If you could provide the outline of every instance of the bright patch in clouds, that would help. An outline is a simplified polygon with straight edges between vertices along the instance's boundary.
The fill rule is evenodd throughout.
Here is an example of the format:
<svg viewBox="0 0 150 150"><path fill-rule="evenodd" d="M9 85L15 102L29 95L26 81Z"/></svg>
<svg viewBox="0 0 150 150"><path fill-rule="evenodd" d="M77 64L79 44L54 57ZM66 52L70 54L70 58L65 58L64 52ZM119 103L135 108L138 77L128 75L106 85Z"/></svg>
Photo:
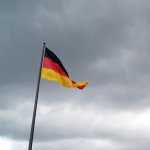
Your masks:
<svg viewBox="0 0 150 150"><path fill-rule="evenodd" d="M21 141L17 141L10 139L2 137L0 137L0 149L3 150L26 150L27 148L27 144L29 143Z"/></svg>
<svg viewBox="0 0 150 150"><path fill-rule="evenodd" d="M112 135L118 138L125 138L129 137L132 139L149 138L150 138L150 134L146 131L150 130L150 124L149 119L150 113L150 109L147 109L139 112L135 110L136 111L125 111L113 110L109 111L102 108L100 110L99 107L90 105L81 107L81 106L73 104L59 103L60 104L57 103L50 106L49 107L49 112L48 110L48 106L40 105L39 108L37 124L37 129L43 128L48 130L43 134L47 135L50 139L52 130L56 130L54 134L58 135L56 136L65 137L80 138L87 137L89 138L94 137L101 138L101 136L105 136L107 138ZM44 107L46 111L42 111L44 110ZM36 131L39 132L39 130ZM132 138L131 137L132 134Z"/></svg>
<svg viewBox="0 0 150 150"><path fill-rule="evenodd" d="M12 142L9 140L5 138L0 137L0 149L5 150L11 150Z"/></svg>

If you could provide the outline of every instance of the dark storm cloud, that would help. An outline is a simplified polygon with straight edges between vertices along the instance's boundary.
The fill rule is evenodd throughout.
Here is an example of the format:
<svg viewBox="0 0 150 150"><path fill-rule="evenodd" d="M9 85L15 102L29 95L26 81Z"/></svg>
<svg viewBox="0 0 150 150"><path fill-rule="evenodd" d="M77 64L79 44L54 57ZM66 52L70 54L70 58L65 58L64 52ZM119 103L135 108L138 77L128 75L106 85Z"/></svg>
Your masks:
<svg viewBox="0 0 150 150"><path fill-rule="evenodd" d="M11 82L14 81L15 82L20 80L24 78L29 81L33 79L31 75L35 74L37 69L37 65L40 55L40 50L39 50L42 46L42 41L46 40L48 42L48 46L53 49L59 51L59 55L63 58L63 62L67 65L68 69L73 73L77 71L84 75L85 70L89 63L100 56L102 57L108 53L111 53L116 47L120 46L122 39L122 32L124 32L124 28L126 25L126 16L118 16L117 11L118 10L112 9L117 6L114 4L110 5L110 10L105 9L103 8L107 7L105 3L100 4L97 0L91 8L90 2L89 4L82 2L86 6L83 5L77 12L73 5L78 6L79 4L78 2L73 4L67 2L63 3L59 1L56 1L56 4L50 2L48 5L46 0L44 3L39 2L39 3L32 2L31 4L27 2L17 2L11 6L13 7L14 5L14 12L10 12L11 15L6 15L5 19L1 19L4 25L5 33L1 35L5 35L8 41L3 44L3 57L1 65L4 70L1 75L4 82L6 76L10 82L8 75L12 74L11 75ZM9 11L4 10L3 15L7 14ZM4 58L9 59L9 62L5 63ZM101 10L100 13L100 17L97 13L97 10ZM57 6L55 9L51 5ZM93 11L93 7L97 8ZM78 68L80 63L81 68ZM122 15L123 12L119 10ZM73 62L71 64L66 62ZM72 67L76 68L71 70ZM87 9L89 11L84 11ZM109 50L111 47L111 51ZM29 70L33 70L32 72ZM9 3L8 6L10 7ZM74 17L75 19L71 18Z"/></svg>

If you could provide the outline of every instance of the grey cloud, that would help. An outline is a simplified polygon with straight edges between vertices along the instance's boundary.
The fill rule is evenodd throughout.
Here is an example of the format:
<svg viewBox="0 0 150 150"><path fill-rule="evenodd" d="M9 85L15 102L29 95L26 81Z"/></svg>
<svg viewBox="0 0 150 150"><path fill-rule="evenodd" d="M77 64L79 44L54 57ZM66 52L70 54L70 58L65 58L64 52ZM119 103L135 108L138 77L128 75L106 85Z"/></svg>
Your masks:
<svg viewBox="0 0 150 150"><path fill-rule="evenodd" d="M79 105L84 113L85 107L92 106L96 106L104 113L117 110L120 113L125 111L132 112L136 111L140 112L149 108L149 83L150 79L149 72L149 17L149 2L145 0L140 0L122 1L116 0L112 2L104 0L97 0L93 1L85 0L80 1L60 0L50 1L46 0L42 1L38 0L28 1L10 1L6 0L0 2L0 21L1 25L0 32L0 43L1 47L0 54L0 66L1 70L0 77L0 116L2 120L0 124L1 128L0 135L9 137L19 140L26 140L28 136L35 93L38 72L42 47L42 42L46 42L48 47L56 53L66 67L72 79L77 81L81 81L85 79L89 79L89 86L83 91L63 88L49 81L41 81L39 100L39 106L59 104L61 102L67 105L74 102L74 105ZM119 135L119 129L116 129L117 136L111 129L107 133L99 129L99 134L83 132L81 134L77 131L83 130L82 126L79 126L79 130L70 131L66 131L64 127L56 128L55 124L51 125L48 132L43 126L47 127L51 120L46 125L46 120L44 116L36 122L38 123L36 131L42 130L36 134L37 144L41 149L49 147L56 149L66 149L68 144L65 142L55 147L50 142L43 146L44 141L51 140L62 140L66 138L70 141L72 137L77 138L99 138L102 140L107 138L113 142L112 149L131 150L146 150L149 146L148 141L142 133L139 140L135 138L131 139L132 135L129 133L124 137ZM78 149L88 149L80 143L84 141L78 141L69 145L70 149L78 144ZM110 149L110 147L99 147L94 149ZM87 146L94 150L93 142ZM82 118L77 120L77 124L83 122ZM63 115L60 124L66 119ZM27 121L22 123L22 117ZM135 130L134 135L140 133ZM88 117L88 112L84 115ZM57 119L56 115L53 120ZM53 111L57 111L56 107ZM118 120L118 124L122 125ZM131 124L127 121L127 125ZM134 141L138 140L138 144Z"/></svg>

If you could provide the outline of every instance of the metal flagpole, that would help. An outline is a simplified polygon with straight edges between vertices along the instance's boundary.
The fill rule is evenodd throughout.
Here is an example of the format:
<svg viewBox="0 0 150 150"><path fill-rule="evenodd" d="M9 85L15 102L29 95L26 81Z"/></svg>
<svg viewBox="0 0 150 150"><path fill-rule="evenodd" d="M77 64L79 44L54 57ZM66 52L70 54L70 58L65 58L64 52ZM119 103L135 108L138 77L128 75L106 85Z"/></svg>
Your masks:
<svg viewBox="0 0 150 150"><path fill-rule="evenodd" d="M36 91L35 102L34 106L33 115L31 127L30 136L28 150L32 150L32 146L34 134L35 121L36 115L37 106L38 98L39 89L40 83L41 74L43 59L45 48L45 44L47 43L43 43L43 50L41 60L39 72L38 79L37 87Z"/></svg>

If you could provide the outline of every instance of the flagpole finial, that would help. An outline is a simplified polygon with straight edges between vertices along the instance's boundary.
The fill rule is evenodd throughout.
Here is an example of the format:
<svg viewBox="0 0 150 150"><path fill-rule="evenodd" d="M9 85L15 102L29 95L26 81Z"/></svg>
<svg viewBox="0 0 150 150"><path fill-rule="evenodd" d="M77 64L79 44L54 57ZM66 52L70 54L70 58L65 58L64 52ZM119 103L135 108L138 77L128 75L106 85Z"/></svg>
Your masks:
<svg viewBox="0 0 150 150"><path fill-rule="evenodd" d="M44 41L43 45L47 44L45 43Z"/></svg>

